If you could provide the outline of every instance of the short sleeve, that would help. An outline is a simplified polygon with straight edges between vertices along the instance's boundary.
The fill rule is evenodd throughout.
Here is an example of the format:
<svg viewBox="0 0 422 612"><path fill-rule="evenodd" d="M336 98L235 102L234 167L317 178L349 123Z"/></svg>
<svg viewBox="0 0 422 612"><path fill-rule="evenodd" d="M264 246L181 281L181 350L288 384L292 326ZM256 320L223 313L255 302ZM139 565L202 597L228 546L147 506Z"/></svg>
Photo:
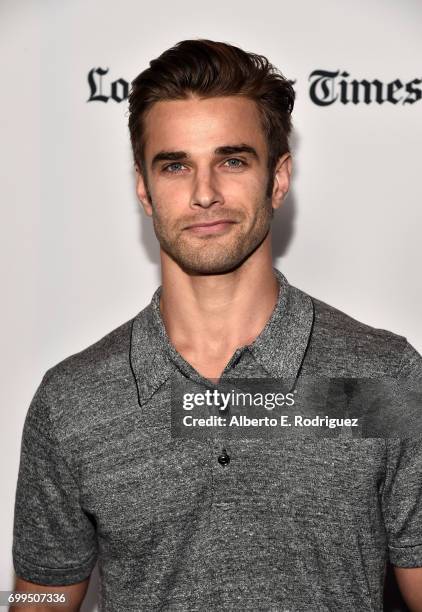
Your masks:
<svg viewBox="0 0 422 612"><path fill-rule="evenodd" d="M23 430L18 478L15 498L13 540L13 562L16 574L20 577L31 582L47 585L69 585L85 580L91 573L96 561L97 554L95 524L90 516L84 512L80 505L77 479L63 456L54 433L49 411L42 399L42 382L32 401L27 413Z"/></svg>
<svg viewBox="0 0 422 612"><path fill-rule="evenodd" d="M418 436L404 439L392 438L387 438L387 472L385 484L382 496L382 506L387 534L390 562L394 565L400 567L422 567L422 438ZM422 380L422 357L408 342L404 350L399 374L399 378L408 386L420 391Z"/></svg>

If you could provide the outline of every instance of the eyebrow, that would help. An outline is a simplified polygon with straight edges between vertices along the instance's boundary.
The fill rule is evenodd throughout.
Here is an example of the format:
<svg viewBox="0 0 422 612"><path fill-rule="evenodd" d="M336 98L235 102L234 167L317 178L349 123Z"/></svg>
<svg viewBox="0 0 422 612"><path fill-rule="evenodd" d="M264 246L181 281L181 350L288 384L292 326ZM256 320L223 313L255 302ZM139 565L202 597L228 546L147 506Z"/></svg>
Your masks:
<svg viewBox="0 0 422 612"><path fill-rule="evenodd" d="M219 156L246 153L252 155L255 159L259 160L259 157L255 148L249 145L241 143L243 144L227 145L219 147L214 150L214 155ZM184 151L161 151L153 157L151 165L153 167L162 161L183 161L189 159L190 156Z"/></svg>

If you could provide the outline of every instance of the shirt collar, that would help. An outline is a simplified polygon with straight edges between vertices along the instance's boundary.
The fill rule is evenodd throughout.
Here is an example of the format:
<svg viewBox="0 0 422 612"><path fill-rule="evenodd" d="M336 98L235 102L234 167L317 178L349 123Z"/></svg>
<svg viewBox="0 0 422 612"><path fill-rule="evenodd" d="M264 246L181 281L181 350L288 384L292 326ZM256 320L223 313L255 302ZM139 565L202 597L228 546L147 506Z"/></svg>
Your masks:
<svg viewBox="0 0 422 612"><path fill-rule="evenodd" d="M288 283L286 278L279 270L273 269L279 283L278 300L271 316L265 327L253 343L243 349L248 349L271 378L291 377L295 379L299 376L311 337L314 319L314 309L311 297ZM161 285L155 292L149 305L132 320L130 344L130 365L135 378L140 405L149 399L172 374L176 365L190 377L203 380L175 349L168 336L161 316L160 307Z"/></svg>

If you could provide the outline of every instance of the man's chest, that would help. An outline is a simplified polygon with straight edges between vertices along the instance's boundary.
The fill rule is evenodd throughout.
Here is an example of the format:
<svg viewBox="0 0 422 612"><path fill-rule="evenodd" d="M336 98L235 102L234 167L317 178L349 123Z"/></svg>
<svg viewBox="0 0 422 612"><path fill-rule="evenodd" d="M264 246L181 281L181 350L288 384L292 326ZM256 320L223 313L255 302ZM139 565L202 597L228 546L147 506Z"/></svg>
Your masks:
<svg viewBox="0 0 422 612"><path fill-rule="evenodd" d="M213 439L195 440L177 439L171 436L170 424L163 411L153 420L152 413L157 407L150 406L150 419L140 418L135 411L122 416L113 428L98 426L91 444L85 441L78 460L82 507L95 518L99 537L119 554L124 550L135 552L154 537L159 537L165 547L166 540L173 541L176 533L186 536L186 528L212 529L216 527L216 517L220 516L227 528L227 521L233 523L230 537L236 537L237 530L248 530L252 534L264 531L271 540L282 538L284 542L319 538L347 548L347 537L356 537L356 529L372 530L371 537L382 538L382 518L379 501L385 467L385 444L383 440L326 439L312 440Z"/></svg>

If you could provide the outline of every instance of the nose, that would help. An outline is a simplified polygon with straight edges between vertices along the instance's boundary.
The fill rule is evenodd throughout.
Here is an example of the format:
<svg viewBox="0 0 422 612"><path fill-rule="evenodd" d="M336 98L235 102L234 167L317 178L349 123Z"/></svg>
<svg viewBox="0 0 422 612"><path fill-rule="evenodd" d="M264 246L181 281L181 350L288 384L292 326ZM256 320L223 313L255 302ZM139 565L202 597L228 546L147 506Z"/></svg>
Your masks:
<svg viewBox="0 0 422 612"><path fill-rule="evenodd" d="M218 184L217 178L214 174L212 169L206 168L197 170L195 177L192 192L191 203L191 207L195 208L197 207L208 208L217 204L224 204L224 199Z"/></svg>

